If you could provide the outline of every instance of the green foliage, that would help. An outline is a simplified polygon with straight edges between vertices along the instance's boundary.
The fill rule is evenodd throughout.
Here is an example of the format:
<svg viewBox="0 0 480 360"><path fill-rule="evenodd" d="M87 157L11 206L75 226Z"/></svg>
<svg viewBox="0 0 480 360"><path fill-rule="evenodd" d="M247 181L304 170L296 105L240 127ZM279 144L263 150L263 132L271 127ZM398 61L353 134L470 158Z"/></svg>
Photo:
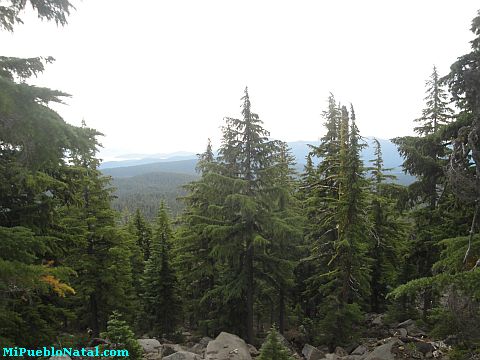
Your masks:
<svg viewBox="0 0 480 360"><path fill-rule="evenodd" d="M142 326L143 330L151 330L156 334L161 336L164 334L173 334L179 322L182 309L178 291L178 282L176 273L171 263L172 253L173 233L167 211L163 202L161 203L156 222L151 248L151 254L145 266L144 276L142 280L143 293L141 298L143 302Z"/></svg>
<svg viewBox="0 0 480 360"><path fill-rule="evenodd" d="M356 322L360 319L361 307L367 300L370 289L370 260L366 254L370 244L371 225L366 212L366 190L367 184L362 163L359 156L362 146L355 120L355 114L352 108L349 114L346 108L337 106L332 94L329 100L329 110L325 113L327 134L322 140L320 146L314 149L316 155L322 159L315 173L316 180L307 185L313 189L306 201L311 225L307 230L307 235L311 240L311 255L306 259L313 264L315 271L307 281L306 294L322 301L317 308L319 322L324 339L332 348L338 344L343 344L351 340Z"/></svg>
<svg viewBox="0 0 480 360"><path fill-rule="evenodd" d="M273 325L270 330L266 339L261 348L260 353L258 360L293 360L293 357L289 356L288 350L279 340L278 332Z"/></svg>
<svg viewBox="0 0 480 360"><path fill-rule="evenodd" d="M13 0L8 2L6 6L4 5L0 6L0 29L4 29L8 31L13 31L14 26L19 23L23 23L20 14L25 8L27 4L31 5L38 15L39 19L51 20L55 21L58 25L65 25L67 22L67 18L73 6L69 0L32 0L28 1L20 0Z"/></svg>
<svg viewBox="0 0 480 360"><path fill-rule="evenodd" d="M135 336L125 320L122 320L119 312L114 311L109 318L106 332L102 333L102 337L107 339L112 343L108 347L111 349L128 350L128 356L124 357L115 357L118 359L127 359L140 360L142 357L142 349Z"/></svg>
<svg viewBox="0 0 480 360"><path fill-rule="evenodd" d="M129 177L113 177L112 185L115 189L114 193L115 197L112 202L112 207L116 210L121 212L126 211L134 215L138 208L147 221L154 221L158 212L160 202L164 201L171 210L173 216L178 216L184 209L183 203L177 199L187 194L183 188L184 185L197 179L197 177L192 175L161 172L153 172L145 174ZM105 169L103 173L108 173Z"/></svg>

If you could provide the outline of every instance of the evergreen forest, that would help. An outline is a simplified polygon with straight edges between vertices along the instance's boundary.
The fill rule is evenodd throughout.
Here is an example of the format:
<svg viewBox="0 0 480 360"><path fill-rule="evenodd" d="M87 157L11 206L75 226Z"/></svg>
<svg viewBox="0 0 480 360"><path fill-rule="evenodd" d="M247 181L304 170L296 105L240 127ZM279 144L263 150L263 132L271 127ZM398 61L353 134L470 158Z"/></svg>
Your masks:
<svg viewBox="0 0 480 360"><path fill-rule="evenodd" d="M153 220L137 207L121 213L112 208L114 182L100 171L99 151L103 135L83 122L82 126L69 125L51 106L70 97L67 93L29 84L30 79L47 70L51 57L18 58L0 56L0 343L3 347L86 346L94 339L108 339L130 349L132 360L142 356L135 338L143 338L181 344L189 337L215 337L223 332L234 334L259 349L259 360L291 359L283 340L301 354L305 344L346 359L340 350L359 346L365 338L381 339L397 335L382 332L379 324L392 327L407 321L419 334L404 334L405 349L419 339L438 339L448 343L443 359L480 359L480 14L472 14L471 30L475 37L467 54L458 54L448 73L442 74L432 65L431 74L425 74L425 97L415 122L414 135L392 138L402 158L404 172L416 178L408 187L399 183L384 164L380 142L374 142L373 157L364 162L359 155L366 144L354 105L341 103L332 93L317 102L324 128L318 145L311 145L304 169L300 172L285 141L271 138L247 88L239 90L239 116L219 119L223 139L218 150L206 138L204 152L198 155L197 176L184 176L189 182L168 198L178 197L183 207L173 209L145 182L145 201L159 209ZM14 32L26 4L31 4L39 17L66 27L69 16L76 16L69 0L15 1L0 7L0 32ZM142 202L138 196L124 205ZM178 180L165 177L166 183Z"/></svg>

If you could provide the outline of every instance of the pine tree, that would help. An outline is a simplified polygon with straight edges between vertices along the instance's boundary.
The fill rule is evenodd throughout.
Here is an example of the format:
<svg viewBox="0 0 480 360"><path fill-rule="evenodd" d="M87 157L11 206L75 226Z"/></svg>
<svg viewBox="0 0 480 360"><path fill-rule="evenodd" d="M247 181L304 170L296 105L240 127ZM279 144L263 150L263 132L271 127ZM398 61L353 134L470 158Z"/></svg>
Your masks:
<svg viewBox="0 0 480 360"><path fill-rule="evenodd" d="M293 357L289 355L288 351L285 347L279 340L278 332L273 325L270 330L266 339L261 348L260 353L258 360L293 360Z"/></svg>
<svg viewBox="0 0 480 360"><path fill-rule="evenodd" d="M380 142L374 138L374 152L375 158L371 160L372 166L370 169L371 173L371 196L370 215L372 226L372 232L374 241L368 255L372 260L371 294L370 303L372 312L379 313L384 312L386 308L386 296L397 283L398 279L397 270L403 265L401 259L401 254L407 250L404 239L406 238L406 225L399 219L400 215L396 209L396 200L392 195L394 189L400 186L395 184L385 182L388 180L394 180L395 176L386 173L391 169L384 169L383 160Z"/></svg>
<svg viewBox="0 0 480 360"><path fill-rule="evenodd" d="M477 81L480 67L480 13L473 21L471 30L478 36L471 42L473 51L460 57L451 67L450 73L443 79L448 85L453 100L460 111L453 121L438 131L438 137L446 142L451 141L453 145L446 170L447 184L438 206L441 216L436 229L441 240L438 244L442 250L438 260L432 267L432 272L423 277L418 277L392 291L392 296L397 298L407 295L414 295L428 291L437 291L446 295L446 307L438 305L431 314L436 325L434 331L441 336L454 334L462 339L459 346L469 349L477 349L480 336L478 325L480 317L478 302L480 294L478 286L480 260L478 226L478 216L480 193L480 120L480 88Z"/></svg>
<svg viewBox="0 0 480 360"><path fill-rule="evenodd" d="M64 207L63 212L72 216L64 216L63 225L71 231L74 251L70 252L67 260L79 274L74 283L79 292L75 300L78 312L86 315L81 318L96 336L105 329L109 314L114 310L118 310L125 314L129 321L133 321L133 310L135 295L133 284L131 263L130 259L132 255L130 251L133 243L132 235L116 227L115 213L111 208L112 190L109 186L110 178L103 176L98 169L99 161L95 156L97 150L95 146L87 151L73 152L71 161L73 165L71 170L74 181L69 185L76 189L76 206ZM97 144L96 137L100 134L93 129L87 128L84 122L82 129L89 138L92 143Z"/></svg>
<svg viewBox="0 0 480 360"><path fill-rule="evenodd" d="M209 226L216 223L214 215L210 208L223 199L216 189L212 177L214 173L215 161L210 139L205 152L198 155L197 171L201 173L201 178L197 181L192 182L184 186L188 193L183 199L187 207L181 217L181 225L179 229L176 253L176 259L183 290L188 300L185 305L186 316L190 321L192 327L200 326L204 335L213 336L221 330L219 315L215 310L220 300L206 295L213 290L216 278L216 267L215 260L211 253L213 247L210 236L207 234Z"/></svg>
<svg viewBox="0 0 480 360"><path fill-rule="evenodd" d="M137 245L141 250L143 255L144 261L148 261L150 256L151 248L152 230L150 226L146 221L139 209L137 209L131 221L131 225L132 229L131 229L136 238Z"/></svg>
<svg viewBox="0 0 480 360"><path fill-rule="evenodd" d="M415 137L399 137L392 140L397 146L400 153L405 159L403 165L404 170L419 179L409 186L410 199L414 206L412 215L415 220L415 225L413 229L411 247L414 251L407 262L417 264L414 272L410 274L411 279L417 277L430 276L432 266L438 259L439 252L437 246L443 235L438 230L442 217L439 206L440 194L445 192L445 178L443 170L446 164L449 150L445 140L441 135L442 129L448 121L452 112L448 107L446 97L437 73L435 67L431 78L427 83L426 107L422 113L422 117L416 120L421 124L414 130L421 136ZM433 292L426 290L423 295L423 317L426 321L428 311L435 303L437 297Z"/></svg>
<svg viewBox="0 0 480 360"><path fill-rule="evenodd" d="M366 212L366 181L360 155L362 146L355 120L355 114L352 107L350 115L344 105L340 110L338 133L324 140L319 148L327 148L327 142L333 140L340 147L337 155L329 154L328 163L318 167L319 178L318 182L319 190L311 195L320 197L316 202L322 206L318 211L319 215L316 219L319 237L314 239L311 259L315 259L317 272L308 281L308 293L320 293L322 300L319 307L320 326L325 334L322 340L328 343L330 347L347 342L354 336L354 325L361 319L361 308L369 294L369 275L370 261L366 255L370 240L369 236L371 229Z"/></svg>
<svg viewBox="0 0 480 360"><path fill-rule="evenodd" d="M127 359L140 360L142 357L142 349L135 336L125 320L123 320L120 314L115 310L109 318L106 332L102 333L101 337L108 339L112 343L108 347L113 350L128 350L128 356L124 357L116 357L119 359Z"/></svg>
<svg viewBox="0 0 480 360"><path fill-rule="evenodd" d="M144 330L153 330L157 335L161 336L164 334L173 334L179 322L182 310L178 290L178 283L176 273L172 265L172 253L173 232L165 205L162 201L158 213L152 243L151 255L145 266L145 271L143 281L143 292Z"/></svg>
<svg viewBox="0 0 480 360"><path fill-rule="evenodd" d="M81 129L67 124L49 107L51 103L60 102L67 94L57 91L28 85L26 79L44 71L44 65L52 59L33 58L24 60L13 58L0 57L0 214L1 249L0 262L0 317L3 325L0 330L0 337L7 343L34 347L51 343L69 315L67 309L62 306L62 298L75 293L74 289L66 283L72 273L71 268L63 261L68 249L68 230L62 226L63 215L59 209L73 201L69 160L70 153L87 149L94 145ZM36 337L32 338L31 333L37 333Z"/></svg>

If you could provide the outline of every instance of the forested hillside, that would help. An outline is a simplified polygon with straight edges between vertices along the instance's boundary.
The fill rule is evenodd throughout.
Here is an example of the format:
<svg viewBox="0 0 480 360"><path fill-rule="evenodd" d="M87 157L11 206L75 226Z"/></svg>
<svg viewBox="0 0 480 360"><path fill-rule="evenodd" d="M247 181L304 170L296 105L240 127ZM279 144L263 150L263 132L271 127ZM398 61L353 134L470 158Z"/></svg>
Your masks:
<svg viewBox="0 0 480 360"><path fill-rule="evenodd" d="M156 354L154 359L213 359L228 347L215 344L227 338L246 347L235 346L221 359L251 359L250 352L262 360L292 359L301 348L306 359L409 359L434 357L455 360L479 359L480 353L480 234L480 11L472 22L473 41L469 52L458 57L447 74L440 74L434 66L426 78L424 106L419 110L414 135L392 138L402 157L402 168L416 180L410 186L399 184L386 166L380 141L374 140L370 159L364 160L361 155L366 145L358 125L360 116L353 105L344 105L331 93L318 103L324 128L318 144L311 144L304 168L299 172L288 143L270 136L247 88L239 92L240 114L221 120L221 145L216 155L209 140L193 166L197 175L158 172L113 179L101 171L97 155L103 135L83 122L81 126L68 125L52 107L70 95L59 91L31 85L32 77L43 72L53 59L0 57L0 343L5 347L39 348L46 346L128 348L131 359L140 359L143 351L135 338L149 338L178 356ZM29 1L40 17L64 25L72 7L68 1ZM0 7L0 31L15 31L24 2ZM183 354L185 348L173 347L172 342L193 348L203 340L208 343L199 354ZM247 348L243 341L261 347L259 353ZM229 337L224 332L234 333L244 340ZM181 197L182 209L172 200ZM378 355L389 344L388 355ZM122 190L114 199L114 187Z"/></svg>
<svg viewBox="0 0 480 360"><path fill-rule="evenodd" d="M184 205L181 199L186 193L184 186L198 178L198 176L165 172L154 172L130 177L123 177L113 178L111 183L115 190L115 197L112 202L112 207L119 212L123 214L123 217L128 217L139 209L149 221L153 221L158 211L160 202L165 201L171 211L173 216L177 216L184 209Z"/></svg>

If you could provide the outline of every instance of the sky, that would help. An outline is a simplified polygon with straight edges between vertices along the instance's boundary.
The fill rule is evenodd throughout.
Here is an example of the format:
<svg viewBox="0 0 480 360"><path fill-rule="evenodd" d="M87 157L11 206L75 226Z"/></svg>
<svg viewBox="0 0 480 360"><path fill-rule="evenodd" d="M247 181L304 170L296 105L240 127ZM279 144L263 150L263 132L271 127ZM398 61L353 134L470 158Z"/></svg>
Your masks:
<svg viewBox="0 0 480 360"><path fill-rule="evenodd" d="M478 1L405 0L401 1L345 0L201 0L130 0L71 0L76 8L65 27L38 20L32 10L21 15L25 23L16 27L14 33L0 32L1 55L21 57L53 56L57 61L49 65L44 73L29 83L65 91L73 96L55 108L69 124L79 125L84 118L87 125L103 132L101 157L108 161L121 154L166 153L180 151L201 152L209 139L219 147L224 116L239 117L243 89L248 86L253 111L257 112L273 138L286 141L317 140L324 134L322 114L330 92L344 105L354 104L359 129L363 135L384 138L413 134L414 119L421 115L426 82L435 64L441 75L445 75L456 58L468 52L473 35L470 31L471 22L480 8Z"/></svg>

